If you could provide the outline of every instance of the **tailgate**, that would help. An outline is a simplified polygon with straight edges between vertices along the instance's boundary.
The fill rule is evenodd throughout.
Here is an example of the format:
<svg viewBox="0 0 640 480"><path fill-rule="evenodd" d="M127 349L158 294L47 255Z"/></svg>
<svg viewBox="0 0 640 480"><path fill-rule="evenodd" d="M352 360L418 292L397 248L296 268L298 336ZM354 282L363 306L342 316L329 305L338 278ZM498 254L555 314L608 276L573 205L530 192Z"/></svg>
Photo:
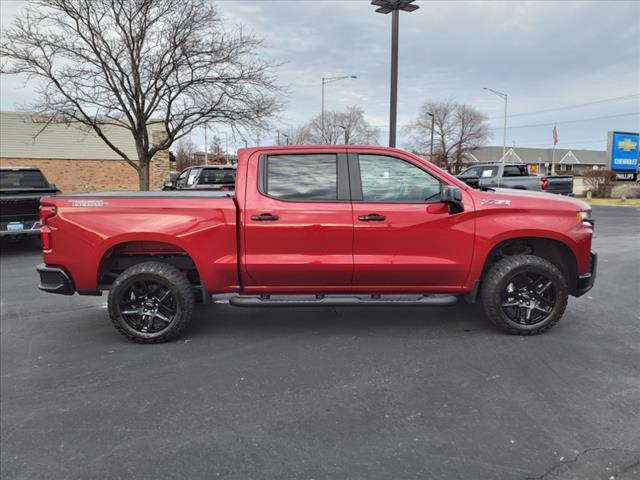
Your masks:
<svg viewBox="0 0 640 480"><path fill-rule="evenodd" d="M3 191L0 197L0 231L15 230L18 225L22 223L23 230L32 229L39 219L39 208L40 198L44 195L52 195L56 190L47 190L35 192L11 192Z"/></svg>
<svg viewBox="0 0 640 480"><path fill-rule="evenodd" d="M566 195L573 195L573 188L574 178L570 175L565 176L548 176L548 185L547 192L550 193Z"/></svg>

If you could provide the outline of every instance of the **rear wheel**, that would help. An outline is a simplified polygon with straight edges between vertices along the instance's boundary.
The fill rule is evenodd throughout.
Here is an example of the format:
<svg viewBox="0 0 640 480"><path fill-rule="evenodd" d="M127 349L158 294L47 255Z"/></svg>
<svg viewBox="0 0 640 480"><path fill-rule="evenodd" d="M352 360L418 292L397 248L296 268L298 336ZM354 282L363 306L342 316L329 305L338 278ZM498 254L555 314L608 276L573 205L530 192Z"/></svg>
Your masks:
<svg viewBox="0 0 640 480"><path fill-rule="evenodd" d="M486 315L496 326L511 334L528 335L542 333L559 321L565 311L568 299L568 288L566 280L560 270L553 264L545 259L531 255L516 255L502 259L491 267L483 283L481 295L483 307Z"/></svg>
<svg viewBox="0 0 640 480"><path fill-rule="evenodd" d="M108 306L109 314L116 329L125 336L139 343L162 343L177 337L190 322L195 302L191 285L181 272L173 266L160 262L145 262L133 266L123 272L114 282L109 293Z"/></svg>

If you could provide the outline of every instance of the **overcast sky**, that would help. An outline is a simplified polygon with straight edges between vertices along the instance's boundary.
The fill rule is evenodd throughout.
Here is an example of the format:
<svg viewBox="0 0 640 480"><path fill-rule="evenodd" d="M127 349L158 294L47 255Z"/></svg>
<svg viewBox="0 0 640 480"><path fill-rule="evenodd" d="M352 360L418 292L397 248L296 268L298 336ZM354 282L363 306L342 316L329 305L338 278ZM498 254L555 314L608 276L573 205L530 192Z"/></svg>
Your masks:
<svg viewBox="0 0 640 480"><path fill-rule="evenodd" d="M513 2L417 1L420 9L410 14L402 13L400 21L399 92L398 123L402 126L415 119L420 104L427 100L453 99L472 105L489 116L493 134L490 144L502 145L502 99L482 90L484 85L509 94L509 113L507 139L509 145L551 147L553 123L557 122L560 148L605 149L608 130L640 131L640 1L575 1ZM352 105L363 106L369 122L379 127L381 144L387 142L390 39L390 15L376 14L369 0L282 0L223 0L216 2L228 25L242 24L264 39L263 56L283 64L278 70L279 81L288 88L287 107L280 121L282 127L299 124L320 112L321 76L355 75L359 77L326 86L326 108L330 110ZM14 110L32 96L32 87L21 80L3 76L0 89L2 110ZM5 26L23 3L1 1L1 22ZM408 139L400 132L399 145L409 147ZM200 133L193 138L200 142Z"/></svg>

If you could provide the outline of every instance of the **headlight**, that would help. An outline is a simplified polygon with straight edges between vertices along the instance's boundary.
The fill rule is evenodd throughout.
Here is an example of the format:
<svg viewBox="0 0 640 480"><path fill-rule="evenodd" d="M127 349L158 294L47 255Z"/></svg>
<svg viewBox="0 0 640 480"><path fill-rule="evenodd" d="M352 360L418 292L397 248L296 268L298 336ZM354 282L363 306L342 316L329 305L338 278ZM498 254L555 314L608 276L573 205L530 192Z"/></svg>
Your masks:
<svg viewBox="0 0 640 480"><path fill-rule="evenodd" d="M581 211L577 212L577 217L578 221L584 224L588 224L591 227L593 227L594 223L592 215L592 210L588 210L584 211Z"/></svg>

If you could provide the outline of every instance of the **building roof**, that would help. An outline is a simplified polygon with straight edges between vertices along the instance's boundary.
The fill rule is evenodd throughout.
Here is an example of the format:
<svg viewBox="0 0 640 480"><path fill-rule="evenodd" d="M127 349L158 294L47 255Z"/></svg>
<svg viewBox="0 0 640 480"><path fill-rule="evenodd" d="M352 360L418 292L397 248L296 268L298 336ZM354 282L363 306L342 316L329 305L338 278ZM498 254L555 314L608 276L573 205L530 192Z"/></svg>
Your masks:
<svg viewBox="0 0 640 480"><path fill-rule="evenodd" d="M555 162L558 164L607 165L607 151L571 149L562 149L558 148L555 152ZM536 164L541 163L552 163L553 149L545 148L508 147L506 154L505 162L510 163ZM466 156L464 163L468 164L477 163L489 163L502 161L502 147L494 146L481 147Z"/></svg>
<svg viewBox="0 0 640 480"><path fill-rule="evenodd" d="M51 124L42 130L43 124L34 122L34 115L28 113L10 112L0 112L0 157L9 158L37 158L60 159L97 160L123 160L120 156L112 150L94 133L78 126L59 124ZM103 126L104 135L133 160L138 159L134 141L129 130L113 126Z"/></svg>

